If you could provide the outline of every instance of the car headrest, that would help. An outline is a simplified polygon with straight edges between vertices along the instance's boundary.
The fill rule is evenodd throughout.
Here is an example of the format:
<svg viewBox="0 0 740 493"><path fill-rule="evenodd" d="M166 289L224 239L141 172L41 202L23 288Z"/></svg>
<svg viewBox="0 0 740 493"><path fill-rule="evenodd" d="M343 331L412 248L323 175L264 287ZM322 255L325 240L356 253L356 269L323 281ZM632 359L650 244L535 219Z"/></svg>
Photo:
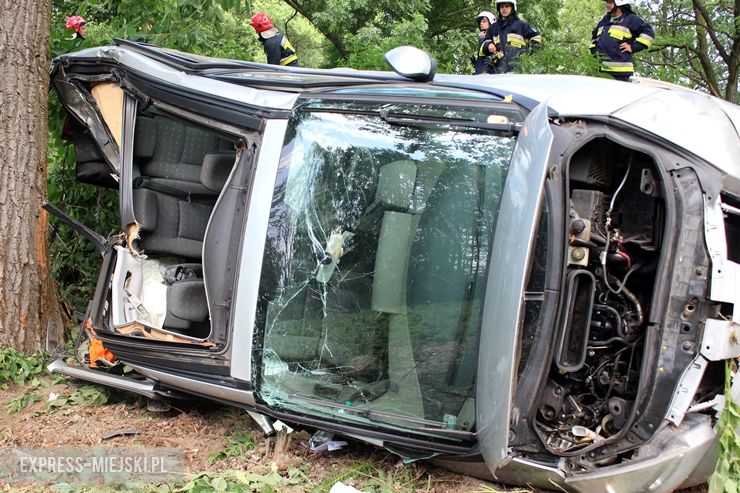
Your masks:
<svg viewBox="0 0 740 493"><path fill-rule="evenodd" d="M201 170L200 179L201 183L210 190L216 192L220 192L223 188L234 164L235 158L234 154L206 154L204 158Z"/></svg>
<svg viewBox="0 0 740 493"><path fill-rule="evenodd" d="M158 205L155 192L142 188L133 189L133 200L134 216L142 231L154 231L157 225Z"/></svg>

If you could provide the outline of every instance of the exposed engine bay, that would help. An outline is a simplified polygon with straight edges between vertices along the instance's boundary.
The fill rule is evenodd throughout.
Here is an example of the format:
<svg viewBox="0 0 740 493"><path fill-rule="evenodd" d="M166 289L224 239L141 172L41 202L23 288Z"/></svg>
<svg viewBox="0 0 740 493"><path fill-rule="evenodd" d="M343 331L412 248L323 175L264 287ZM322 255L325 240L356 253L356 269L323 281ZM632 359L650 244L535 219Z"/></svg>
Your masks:
<svg viewBox="0 0 740 493"><path fill-rule="evenodd" d="M546 449L555 455L584 457L586 452L597 448L626 431L638 390L648 317L665 227L665 207L659 172L651 156L625 147L605 138L596 138L574 153L567 168L566 255L561 298L552 350L553 359L547 382L540 394L535 425L535 430Z"/></svg>

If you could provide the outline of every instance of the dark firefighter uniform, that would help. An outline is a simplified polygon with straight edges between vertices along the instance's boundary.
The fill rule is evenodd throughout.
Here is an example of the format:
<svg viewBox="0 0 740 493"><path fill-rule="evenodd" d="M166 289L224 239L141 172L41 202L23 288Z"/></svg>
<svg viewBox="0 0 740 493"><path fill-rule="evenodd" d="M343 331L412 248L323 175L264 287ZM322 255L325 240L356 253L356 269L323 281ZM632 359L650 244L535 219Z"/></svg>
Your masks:
<svg viewBox="0 0 740 493"><path fill-rule="evenodd" d="M478 41L478 55L473 59L474 71L475 75L490 73L494 73L493 67L491 63L491 58L489 53L482 51L482 46L485 41L485 35L480 35Z"/></svg>
<svg viewBox="0 0 740 493"><path fill-rule="evenodd" d="M653 28L646 22L630 10L617 17L612 17L608 14L601 19L592 33L591 52L598 57L600 64L599 71L610 74L618 80L627 80L634 74L633 54L650 47L654 39L655 35ZM625 41L632 47L632 52L621 51L620 46Z"/></svg>
<svg viewBox="0 0 740 493"><path fill-rule="evenodd" d="M276 29L273 28L259 33L259 38L262 43L267 59L268 64L288 66L299 66L298 59L295 51L288 39Z"/></svg>
<svg viewBox="0 0 740 493"><path fill-rule="evenodd" d="M516 70L516 60L524 51L538 47L542 43L542 38L539 32L534 30L528 23L518 18L515 12L505 19L500 18L489 28L484 41L479 48L479 56L490 55L493 63L493 73L503 74ZM488 49L489 43L494 43L497 49L492 54Z"/></svg>

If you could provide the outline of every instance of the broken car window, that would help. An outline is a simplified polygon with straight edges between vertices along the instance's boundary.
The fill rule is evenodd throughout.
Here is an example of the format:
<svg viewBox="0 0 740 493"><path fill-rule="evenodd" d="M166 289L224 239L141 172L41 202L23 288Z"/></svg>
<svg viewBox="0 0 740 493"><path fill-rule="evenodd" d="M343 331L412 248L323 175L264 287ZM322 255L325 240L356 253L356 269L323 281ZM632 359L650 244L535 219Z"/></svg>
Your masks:
<svg viewBox="0 0 740 493"><path fill-rule="evenodd" d="M466 127L464 122L515 120L515 116L482 109L443 107L438 113L419 105L393 105L392 112L407 115L437 113L446 117L436 120L390 121L382 116L389 105L365 103L312 102L295 111L290 121L275 185L262 270L256 332L263 338L262 350L256 355L259 395L267 404L287 411L350 420L370 425L410 429L425 433L475 430L475 391L481 311L489 247L508 166L514 146L515 133L500 130Z"/></svg>

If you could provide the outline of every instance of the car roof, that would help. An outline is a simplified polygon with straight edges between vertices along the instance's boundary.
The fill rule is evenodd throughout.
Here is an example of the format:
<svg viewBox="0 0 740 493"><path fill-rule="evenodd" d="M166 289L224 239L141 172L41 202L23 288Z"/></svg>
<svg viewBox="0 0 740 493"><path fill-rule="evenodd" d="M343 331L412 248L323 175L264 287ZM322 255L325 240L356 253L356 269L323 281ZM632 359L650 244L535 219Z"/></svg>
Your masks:
<svg viewBox="0 0 740 493"><path fill-rule="evenodd" d="M740 195L740 164L734 160L740 153L740 141L736 124L740 126L740 110L737 106L705 94L656 81L642 79L632 84L602 78L570 75L461 75L437 74L431 83L414 82L393 72L356 70L348 68L316 69L301 67L285 67L238 60L211 58L126 40L115 40L116 45L91 48L58 57L54 63L114 63L152 79L190 91L197 91L255 106L278 110L292 110L298 97L324 92L360 92L384 86L390 95L394 85L407 91L426 89L432 95L441 90L457 91L469 94L471 99L510 100L530 110L540 103L546 102L551 117L575 117L607 119L653 134L687 150L710 163L728 175L727 181L734 194Z"/></svg>

